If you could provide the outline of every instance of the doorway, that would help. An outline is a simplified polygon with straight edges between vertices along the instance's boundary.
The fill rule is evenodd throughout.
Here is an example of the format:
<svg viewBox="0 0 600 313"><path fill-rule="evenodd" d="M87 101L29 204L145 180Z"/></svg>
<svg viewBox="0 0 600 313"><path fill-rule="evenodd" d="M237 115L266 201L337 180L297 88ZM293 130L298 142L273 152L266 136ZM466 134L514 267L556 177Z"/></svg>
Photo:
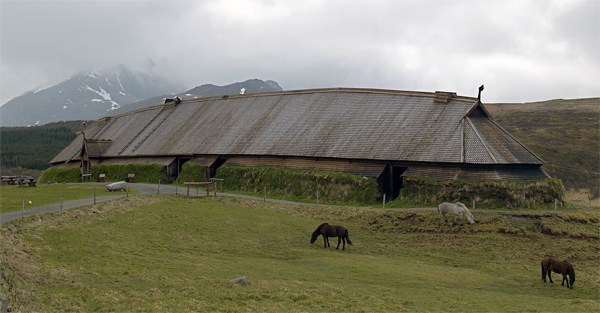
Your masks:
<svg viewBox="0 0 600 313"><path fill-rule="evenodd" d="M382 194L385 194L387 199L392 200L398 197L399 194L404 182L403 179L402 174L406 171L407 167L402 167L390 165L387 165L382 172L378 178L378 180Z"/></svg>

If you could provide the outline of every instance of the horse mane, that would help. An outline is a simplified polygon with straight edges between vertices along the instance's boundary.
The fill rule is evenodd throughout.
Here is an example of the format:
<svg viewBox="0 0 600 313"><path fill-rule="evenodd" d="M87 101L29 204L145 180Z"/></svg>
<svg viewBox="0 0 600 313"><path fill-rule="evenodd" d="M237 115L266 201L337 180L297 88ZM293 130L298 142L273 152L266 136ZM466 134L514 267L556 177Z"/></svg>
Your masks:
<svg viewBox="0 0 600 313"><path fill-rule="evenodd" d="M319 225L315 230L313 233L313 235L317 234L323 226L327 226L330 224L326 223L322 223L324 224Z"/></svg>

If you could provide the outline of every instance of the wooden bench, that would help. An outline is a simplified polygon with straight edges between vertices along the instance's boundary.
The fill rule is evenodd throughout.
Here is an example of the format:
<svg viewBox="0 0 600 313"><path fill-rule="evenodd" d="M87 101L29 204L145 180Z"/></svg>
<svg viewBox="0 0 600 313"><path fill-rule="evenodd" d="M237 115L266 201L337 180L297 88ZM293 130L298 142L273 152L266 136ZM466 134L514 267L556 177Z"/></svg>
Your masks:
<svg viewBox="0 0 600 313"><path fill-rule="evenodd" d="M133 183L135 183L135 174L133 173L129 173L127 176L126 182Z"/></svg>
<svg viewBox="0 0 600 313"><path fill-rule="evenodd" d="M86 182L87 180L87 182L91 181L91 174L81 174L81 182Z"/></svg>
<svg viewBox="0 0 600 313"><path fill-rule="evenodd" d="M102 173L103 174L99 174L97 180L97 182L104 182L106 178L106 174Z"/></svg>

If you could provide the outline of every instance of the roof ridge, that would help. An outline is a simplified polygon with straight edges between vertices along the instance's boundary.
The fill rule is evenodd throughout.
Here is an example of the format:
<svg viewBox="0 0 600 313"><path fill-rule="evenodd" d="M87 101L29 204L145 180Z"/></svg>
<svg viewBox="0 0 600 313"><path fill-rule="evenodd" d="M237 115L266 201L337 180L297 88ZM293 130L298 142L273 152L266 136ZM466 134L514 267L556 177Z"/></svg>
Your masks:
<svg viewBox="0 0 600 313"><path fill-rule="evenodd" d="M214 96L191 99L182 99L182 101L191 102L209 101L219 99L229 99L233 98L235 99L244 98L261 97L285 95L315 94L320 93L332 93L339 92L356 93L379 94L404 95L411 96L430 97L435 98L435 92L414 91L387 89L368 88L346 87L330 87L328 88L320 88L304 89L288 90L262 93L240 94L221 96ZM452 98L454 99L467 101L478 100L474 97L470 97L457 95Z"/></svg>

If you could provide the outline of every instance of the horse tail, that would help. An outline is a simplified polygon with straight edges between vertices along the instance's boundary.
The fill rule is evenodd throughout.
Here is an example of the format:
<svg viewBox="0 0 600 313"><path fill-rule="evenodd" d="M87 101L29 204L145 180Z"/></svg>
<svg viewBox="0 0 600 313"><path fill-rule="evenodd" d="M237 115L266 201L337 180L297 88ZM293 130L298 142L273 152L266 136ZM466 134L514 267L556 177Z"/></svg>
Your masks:
<svg viewBox="0 0 600 313"><path fill-rule="evenodd" d="M546 275L545 267L544 264L544 260L542 260L541 263L541 270L542 280L544 280Z"/></svg>
<svg viewBox="0 0 600 313"><path fill-rule="evenodd" d="M349 237L349 232L346 228L344 235L345 238L348 244L352 245L352 243Z"/></svg>

